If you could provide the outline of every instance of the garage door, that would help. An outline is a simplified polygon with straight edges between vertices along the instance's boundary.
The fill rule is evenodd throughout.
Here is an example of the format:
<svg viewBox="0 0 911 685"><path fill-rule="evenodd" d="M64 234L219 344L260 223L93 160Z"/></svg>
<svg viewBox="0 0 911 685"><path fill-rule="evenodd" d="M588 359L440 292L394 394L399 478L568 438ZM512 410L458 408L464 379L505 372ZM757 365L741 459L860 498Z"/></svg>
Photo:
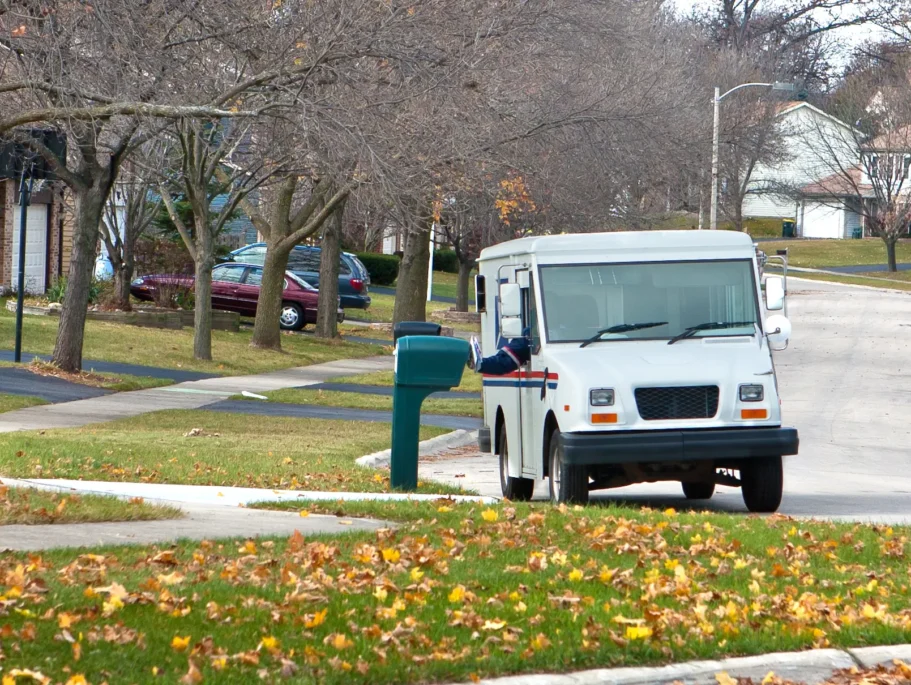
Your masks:
<svg viewBox="0 0 911 685"><path fill-rule="evenodd" d="M802 238L844 238L844 213L843 209L826 205L821 203L807 202L804 207L802 231Z"/></svg>
<svg viewBox="0 0 911 685"><path fill-rule="evenodd" d="M41 294L46 291L47 227L47 204L36 204L28 207L27 218L25 273L25 291L34 294ZM14 290L17 286L19 258L19 239L21 208L15 205L14 212L13 246L12 253L12 273L10 285Z"/></svg>

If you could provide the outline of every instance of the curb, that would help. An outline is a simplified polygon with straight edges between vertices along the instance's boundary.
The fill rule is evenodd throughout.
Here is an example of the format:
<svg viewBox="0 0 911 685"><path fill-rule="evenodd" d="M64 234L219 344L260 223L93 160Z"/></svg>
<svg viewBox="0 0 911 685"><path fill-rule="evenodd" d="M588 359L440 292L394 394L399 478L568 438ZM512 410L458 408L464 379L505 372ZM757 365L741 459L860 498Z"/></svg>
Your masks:
<svg viewBox="0 0 911 685"><path fill-rule="evenodd" d="M478 430L472 431L461 429L453 432L432 438L419 443L419 456L427 456L440 450L461 447L476 441L478 436ZM355 462L360 466L370 468L389 467L391 457L391 449L388 449L360 457Z"/></svg>
<svg viewBox="0 0 911 685"><path fill-rule="evenodd" d="M840 287L866 290L883 291L907 295L911 294L911 291L883 286L873 286L829 280L823 278L815 279L789 275L789 280L798 281L802 283L825 283ZM850 275L836 272L809 272L812 273L818 273L825 275L845 276L850 277ZM881 279L889 283L888 279ZM867 278L865 277L856 277L859 278Z"/></svg>
<svg viewBox="0 0 911 685"><path fill-rule="evenodd" d="M896 660L911 662L911 644L845 649L823 649L800 652L784 652L745 657L735 657L718 660L693 661L656 667L626 667L588 670L567 674L531 674L479 680L481 685L660 685L674 683L689 685L718 685L717 675L724 673L734 679L751 679L758 684L771 672L783 680L801 682L810 685L824 682L836 671L854 668L872 669L878 666L892 666Z"/></svg>

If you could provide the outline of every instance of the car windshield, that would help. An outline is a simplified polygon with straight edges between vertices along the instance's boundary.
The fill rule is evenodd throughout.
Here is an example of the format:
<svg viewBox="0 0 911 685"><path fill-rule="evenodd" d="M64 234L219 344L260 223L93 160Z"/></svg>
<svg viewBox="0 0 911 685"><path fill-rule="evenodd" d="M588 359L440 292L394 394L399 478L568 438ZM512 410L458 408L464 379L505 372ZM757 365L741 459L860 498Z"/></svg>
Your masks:
<svg viewBox="0 0 911 685"><path fill-rule="evenodd" d="M759 321L751 260L542 266L540 272L545 331L549 342L584 342L605 329L616 328L618 332L604 333L604 341L635 339L668 340L691 328L710 322L733 322L741 325L696 331L687 337L730 336L753 335L756 329L753 323ZM640 322L666 322L666 325L636 328Z"/></svg>

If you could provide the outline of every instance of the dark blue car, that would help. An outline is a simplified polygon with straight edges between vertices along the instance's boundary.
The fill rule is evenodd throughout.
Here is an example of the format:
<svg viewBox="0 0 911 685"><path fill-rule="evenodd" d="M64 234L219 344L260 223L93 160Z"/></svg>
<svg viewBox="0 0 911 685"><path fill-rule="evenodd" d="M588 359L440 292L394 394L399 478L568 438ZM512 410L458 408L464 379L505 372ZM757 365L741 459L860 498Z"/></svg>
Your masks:
<svg viewBox="0 0 911 685"><path fill-rule="evenodd" d="M352 308L367 309L371 302L368 290L370 279L365 266L355 255L343 252L340 256L338 289L343 308ZM290 253L287 270L319 289L319 277L321 249L317 247L305 246L296 246ZM267 243L253 243L230 253L229 260L260 265L264 264Z"/></svg>

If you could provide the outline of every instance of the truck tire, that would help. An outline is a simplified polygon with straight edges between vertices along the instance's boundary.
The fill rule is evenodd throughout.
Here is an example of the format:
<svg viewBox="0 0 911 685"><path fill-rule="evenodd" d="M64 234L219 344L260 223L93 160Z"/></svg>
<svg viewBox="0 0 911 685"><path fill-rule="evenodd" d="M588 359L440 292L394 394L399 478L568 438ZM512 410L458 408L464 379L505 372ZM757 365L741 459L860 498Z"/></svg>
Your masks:
<svg viewBox="0 0 911 685"><path fill-rule="evenodd" d="M775 456L752 459L744 463L740 470L742 494L743 500L750 512L759 513L772 513L777 510L781 502L783 490L783 472L781 456Z"/></svg>
<svg viewBox="0 0 911 685"><path fill-rule="evenodd" d="M705 500L709 499L713 496L715 489L715 482L683 482L682 487L683 493L687 500Z"/></svg>
<svg viewBox="0 0 911 685"><path fill-rule="evenodd" d="M502 493L505 498L514 501L527 501L532 499L534 487L534 480L525 478L516 478L508 476L508 463L509 457L506 426L504 421L501 427L499 444L500 446L499 460L500 480Z"/></svg>
<svg viewBox="0 0 911 685"><path fill-rule="evenodd" d="M564 462L559 430L555 430L551 435L549 452L550 498L553 503L564 503L587 504L589 499L588 474L586 467L575 465L569 465Z"/></svg>

